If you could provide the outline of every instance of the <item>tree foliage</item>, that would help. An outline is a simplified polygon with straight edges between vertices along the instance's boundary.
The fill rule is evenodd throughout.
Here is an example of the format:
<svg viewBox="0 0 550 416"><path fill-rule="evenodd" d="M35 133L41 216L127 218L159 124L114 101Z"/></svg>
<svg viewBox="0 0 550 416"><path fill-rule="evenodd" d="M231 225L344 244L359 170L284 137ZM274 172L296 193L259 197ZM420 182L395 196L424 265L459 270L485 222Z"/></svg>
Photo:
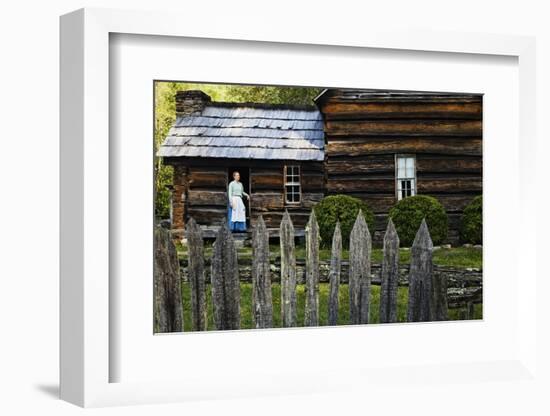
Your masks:
<svg viewBox="0 0 550 416"><path fill-rule="evenodd" d="M433 243L436 245L440 244L446 239L448 230L448 220L447 215L443 207L439 201L432 197L424 195L418 195L405 198L399 201L389 212L389 216L393 221L399 237L401 246L406 248L411 246L422 221L425 217Z"/></svg>
<svg viewBox="0 0 550 416"><path fill-rule="evenodd" d="M157 81L155 85L155 118L154 149L155 155L164 140L176 118L175 103L175 95L177 91L190 90L201 90L210 96L213 101L236 102L249 102L279 104L291 104L296 105L313 104L312 99L321 92L321 88L293 87L259 86L171 82ZM163 164L161 158L155 158L154 172L155 176L155 215L159 218L168 218L170 210L170 192L169 188L172 183L173 173L172 168Z"/></svg>
<svg viewBox="0 0 550 416"><path fill-rule="evenodd" d="M483 207L482 196L480 195L473 199L470 203L464 210L461 220L461 237L463 242L467 243L478 244L482 244L483 220L483 214L482 209Z"/></svg>
<svg viewBox="0 0 550 416"><path fill-rule="evenodd" d="M346 195L339 195L328 196L322 199L314 208L319 227L321 239L321 243L323 247L330 247L334 231L337 221L340 221L343 247L349 247L349 237L360 209L364 216L371 234L374 232L374 215L366 203L359 199Z"/></svg>

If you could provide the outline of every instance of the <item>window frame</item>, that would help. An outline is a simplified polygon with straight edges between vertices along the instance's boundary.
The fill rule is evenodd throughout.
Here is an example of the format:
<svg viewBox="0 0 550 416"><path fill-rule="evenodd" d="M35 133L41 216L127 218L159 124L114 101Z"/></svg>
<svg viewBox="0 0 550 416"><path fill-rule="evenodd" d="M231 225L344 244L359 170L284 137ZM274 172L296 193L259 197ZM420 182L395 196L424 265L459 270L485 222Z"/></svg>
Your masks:
<svg viewBox="0 0 550 416"><path fill-rule="evenodd" d="M301 205L302 201L302 187L301 183L302 173L300 164L284 164L283 176L284 198L285 206L296 206ZM288 198L289 193L287 191L287 186L298 186L298 191L299 201L289 201ZM298 168L298 175L292 175L294 176L298 176L298 182L287 182L287 171L289 167L294 167Z"/></svg>
<svg viewBox="0 0 550 416"><path fill-rule="evenodd" d="M402 153L404 154L399 153L394 155L395 175L395 194L397 201L399 201L406 198L407 196L403 197L401 196L399 186L399 180L412 180L413 182L411 189L411 196L417 195L417 161L416 154ZM399 162L398 164L400 158L409 158L413 160L413 177L400 177L399 174Z"/></svg>

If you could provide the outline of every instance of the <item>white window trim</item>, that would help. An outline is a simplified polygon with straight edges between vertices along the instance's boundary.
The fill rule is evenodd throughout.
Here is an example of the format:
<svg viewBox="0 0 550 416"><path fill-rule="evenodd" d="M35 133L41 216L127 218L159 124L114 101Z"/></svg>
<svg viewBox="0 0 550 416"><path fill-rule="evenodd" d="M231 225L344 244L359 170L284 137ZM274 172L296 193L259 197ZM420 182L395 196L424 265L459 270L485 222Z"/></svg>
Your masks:
<svg viewBox="0 0 550 416"><path fill-rule="evenodd" d="M416 154L411 154L405 153L403 154L395 154L394 160L395 170L395 181L394 179L395 195L399 202L402 198L400 194L398 184L401 179L407 180L413 180L413 183L411 196L417 195L417 165ZM399 158L412 158L414 162L414 172L413 177L409 178L400 178L398 174L399 170L398 163Z"/></svg>
<svg viewBox="0 0 550 416"><path fill-rule="evenodd" d="M288 165L284 165L283 179L284 193L285 205L300 205L302 202L302 198L301 175L301 166L296 164L292 164ZM299 201L289 201L288 199L287 186L298 186ZM287 169L290 167L298 167L298 182L287 182Z"/></svg>

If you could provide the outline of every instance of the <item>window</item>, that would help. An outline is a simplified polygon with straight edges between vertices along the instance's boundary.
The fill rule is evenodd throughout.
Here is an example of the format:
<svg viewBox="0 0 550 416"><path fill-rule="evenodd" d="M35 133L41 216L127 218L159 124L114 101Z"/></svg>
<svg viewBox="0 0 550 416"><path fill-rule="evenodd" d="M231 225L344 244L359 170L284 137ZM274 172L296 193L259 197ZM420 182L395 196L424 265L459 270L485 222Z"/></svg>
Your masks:
<svg viewBox="0 0 550 416"><path fill-rule="evenodd" d="M286 203L291 204L297 204L301 202L301 195L300 172L300 167L293 165L285 166L284 173L285 199Z"/></svg>
<svg viewBox="0 0 550 416"><path fill-rule="evenodd" d="M411 196L416 195L416 176L415 159L414 155L396 155L396 191L398 200Z"/></svg>

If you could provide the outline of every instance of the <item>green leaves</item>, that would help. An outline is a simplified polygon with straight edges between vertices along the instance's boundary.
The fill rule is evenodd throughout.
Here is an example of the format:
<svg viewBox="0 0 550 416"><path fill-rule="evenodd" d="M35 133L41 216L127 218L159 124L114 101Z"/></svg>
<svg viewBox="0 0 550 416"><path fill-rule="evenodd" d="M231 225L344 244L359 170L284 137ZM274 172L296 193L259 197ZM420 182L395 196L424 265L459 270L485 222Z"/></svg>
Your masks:
<svg viewBox="0 0 550 416"><path fill-rule="evenodd" d="M482 211L483 201L481 195L473 199L472 201L464 210L461 223L461 237L464 243L481 244L482 242L483 220Z"/></svg>
<svg viewBox="0 0 550 416"><path fill-rule="evenodd" d="M434 246L440 244L446 239L448 230L448 222L447 215L442 205L435 198L424 195L417 195L402 199L389 211L389 216L393 221L399 237L402 247L410 247L412 244L423 219L425 218Z"/></svg>
<svg viewBox="0 0 550 416"><path fill-rule="evenodd" d="M337 221L340 221L342 237L342 242L344 247L349 247L349 237L359 211L361 208L369 229L372 235L374 224L374 215L366 203L357 198L345 195L332 195L324 198L314 208L319 226L321 238L321 245L324 247L329 247L331 243L333 234Z"/></svg>

